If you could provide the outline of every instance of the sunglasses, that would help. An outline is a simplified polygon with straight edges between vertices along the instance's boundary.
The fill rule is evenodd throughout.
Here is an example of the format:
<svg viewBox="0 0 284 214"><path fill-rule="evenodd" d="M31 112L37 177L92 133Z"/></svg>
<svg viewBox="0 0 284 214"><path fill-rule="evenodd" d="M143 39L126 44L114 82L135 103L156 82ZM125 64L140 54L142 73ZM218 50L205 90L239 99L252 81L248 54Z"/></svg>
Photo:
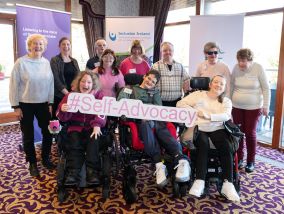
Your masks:
<svg viewBox="0 0 284 214"><path fill-rule="evenodd" d="M213 54L217 55L218 53L218 51L208 51L207 54L209 55L213 55Z"/></svg>

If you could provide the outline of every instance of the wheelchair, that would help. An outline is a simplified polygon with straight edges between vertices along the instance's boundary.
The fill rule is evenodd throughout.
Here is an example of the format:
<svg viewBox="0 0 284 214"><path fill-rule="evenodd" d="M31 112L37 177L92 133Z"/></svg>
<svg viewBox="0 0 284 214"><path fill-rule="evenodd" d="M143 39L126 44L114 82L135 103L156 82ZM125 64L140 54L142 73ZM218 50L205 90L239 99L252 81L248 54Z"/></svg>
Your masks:
<svg viewBox="0 0 284 214"><path fill-rule="evenodd" d="M151 161L144 152L144 145L139 137L139 133L137 125L137 120L128 120L122 117L118 122L118 130L119 130L115 148L116 154L116 164L117 168L124 167L123 172L123 195L126 202L131 204L135 202L138 197L136 191L136 171L134 167L135 164L147 163L151 163ZM188 182L175 182L175 171L176 173L175 164L173 158L166 154L162 152L163 156L164 162L168 170L168 175L171 179L171 181L173 188L173 197L180 197L185 196L188 188ZM143 76L135 74L126 74L125 77L125 84L131 86L131 85L140 84L143 80ZM176 140L177 134L175 126L171 123L166 123L167 128L171 134Z"/></svg>
<svg viewBox="0 0 284 214"><path fill-rule="evenodd" d="M208 155L207 172L205 182L205 187L203 196L209 194L209 189L211 185L216 184L217 190L221 195L221 189L223 184L222 173L221 165L218 152L213 144L209 138L210 148ZM234 159L233 160L233 184L238 194L239 194L240 190L240 183L238 167L238 159L237 152L238 144L243 137L244 137L244 133L240 132L240 127L230 120L225 122L224 121L224 126L232 141L233 145L234 154L233 155ZM194 129L193 140L189 142L182 142L183 148L183 152L188 153L191 159L191 167L192 171L191 176L191 181L195 181L195 176L196 168L195 164L196 160L196 155L197 151L193 143L197 135L198 129ZM193 77L190 81L190 86L192 91L203 90L208 90L210 78L206 77Z"/></svg>
<svg viewBox="0 0 284 214"><path fill-rule="evenodd" d="M73 186L65 185L66 173L66 160L67 152L66 145L69 142L67 132L68 127L68 123L64 124L60 132L57 137L58 151L59 159L57 167L57 193L58 199L60 203L64 202L68 198L68 193L67 189L74 187L78 187L82 188L86 187L91 188L96 188L102 184L102 197L105 199L109 198L110 192L110 180L111 160L110 155L108 151L108 147L110 143L109 135L108 130L102 129L102 134L101 139L99 147L99 153L101 169L100 170L100 185L90 184L86 183L86 166L84 162L80 172L80 182ZM87 139L82 139L83 142Z"/></svg>

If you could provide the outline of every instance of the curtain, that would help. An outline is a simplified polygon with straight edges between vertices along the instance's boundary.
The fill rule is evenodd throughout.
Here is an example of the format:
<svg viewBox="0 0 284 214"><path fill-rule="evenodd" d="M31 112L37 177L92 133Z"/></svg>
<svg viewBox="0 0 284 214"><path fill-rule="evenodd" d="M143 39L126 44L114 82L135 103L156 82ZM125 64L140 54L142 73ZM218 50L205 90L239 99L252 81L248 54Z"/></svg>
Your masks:
<svg viewBox="0 0 284 214"><path fill-rule="evenodd" d="M140 0L140 6L139 15L142 16L155 16L155 22L154 43L154 53L153 62L155 62L159 60L160 52L160 45L164 28L166 21L169 9L171 4L171 0Z"/></svg>
<svg viewBox="0 0 284 214"><path fill-rule="evenodd" d="M89 57L91 57L95 56L96 52L95 51L95 41L100 38L104 38L104 34L105 26L104 27L105 19L105 1L103 0L79 0L79 2L82 6L82 11L84 28L85 32L87 45L88 49Z"/></svg>

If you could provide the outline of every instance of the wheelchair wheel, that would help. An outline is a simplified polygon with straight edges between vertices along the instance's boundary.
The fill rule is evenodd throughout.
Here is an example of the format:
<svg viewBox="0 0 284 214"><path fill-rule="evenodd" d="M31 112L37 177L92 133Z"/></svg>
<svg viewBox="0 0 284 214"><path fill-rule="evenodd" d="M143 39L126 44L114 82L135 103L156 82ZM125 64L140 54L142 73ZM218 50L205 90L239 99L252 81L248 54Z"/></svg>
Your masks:
<svg viewBox="0 0 284 214"><path fill-rule="evenodd" d="M133 166L130 165L126 167L125 166L123 178L123 186L122 188L124 200L129 204L131 204L138 200L138 196L136 192L136 171L133 167Z"/></svg>
<svg viewBox="0 0 284 214"><path fill-rule="evenodd" d="M180 186L180 196L182 197L186 196L187 192L187 184L185 183L181 183Z"/></svg>
<svg viewBox="0 0 284 214"><path fill-rule="evenodd" d="M64 184L65 171L66 161L65 156L62 154L59 160L57 167L57 181L58 187L63 186Z"/></svg>
<svg viewBox="0 0 284 214"><path fill-rule="evenodd" d="M178 183L174 181L173 182L173 197L175 198L179 198L180 196L180 187Z"/></svg>
<svg viewBox="0 0 284 214"><path fill-rule="evenodd" d="M103 157L103 177L102 175L103 179L102 196L105 199L109 198L110 192L110 174L111 166L111 162L110 158L108 154L104 154Z"/></svg>
<svg viewBox="0 0 284 214"><path fill-rule="evenodd" d="M67 197L67 191L62 187L60 188L59 188L57 192L58 196L58 201L61 203L63 203Z"/></svg>

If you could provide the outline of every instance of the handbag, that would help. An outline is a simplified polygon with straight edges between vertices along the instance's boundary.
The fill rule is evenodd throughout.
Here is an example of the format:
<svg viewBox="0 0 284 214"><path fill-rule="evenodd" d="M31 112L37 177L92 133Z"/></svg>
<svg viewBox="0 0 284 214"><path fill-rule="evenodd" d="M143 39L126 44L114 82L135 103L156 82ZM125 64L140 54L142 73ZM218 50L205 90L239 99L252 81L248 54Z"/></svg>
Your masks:
<svg viewBox="0 0 284 214"><path fill-rule="evenodd" d="M228 120L228 121L223 122L224 127L228 134L231 142L233 144L232 149L233 147L233 152L235 152L237 151L239 147L239 143L245 136L245 135L240 129L240 125L235 124L232 120Z"/></svg>

